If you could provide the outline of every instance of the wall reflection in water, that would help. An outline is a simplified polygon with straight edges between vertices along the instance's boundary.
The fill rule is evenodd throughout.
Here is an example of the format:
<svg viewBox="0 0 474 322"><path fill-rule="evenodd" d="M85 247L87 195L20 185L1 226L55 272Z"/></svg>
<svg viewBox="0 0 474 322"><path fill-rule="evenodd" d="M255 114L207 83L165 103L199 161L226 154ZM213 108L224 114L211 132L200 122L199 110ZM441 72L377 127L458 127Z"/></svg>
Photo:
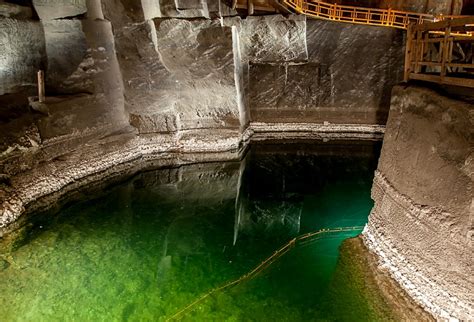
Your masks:
<svg viewBox="0 0 474 322"><path fill-rule="evenodd" d="M364 225L371 207L370 188L381 144L371 142L317 144L255 144L241 162L207 163L143 172L122 183L107 187L99 186L74 194L84 200L71 203L55 214L51 212L32 217L13 247L0 247L0 276L3 288L0 298L0 315L8 320L41 318L47 320L104 320L127 319L150 320L171 315L206 291L245 274L291 238L303 233L330 227ZM205 320L221 320L233 315L247 321L260 314L263 319L295 318L299 313L302 320L314 316L314 310L320 301L313 291L323 294L336 265L339 244L348 234L324 242L300 256L300 251L288 255L291 262L281 261L280 275L258 280L261 284L249 293L243 285L242 293L222 301L199 315Z"/></svg>

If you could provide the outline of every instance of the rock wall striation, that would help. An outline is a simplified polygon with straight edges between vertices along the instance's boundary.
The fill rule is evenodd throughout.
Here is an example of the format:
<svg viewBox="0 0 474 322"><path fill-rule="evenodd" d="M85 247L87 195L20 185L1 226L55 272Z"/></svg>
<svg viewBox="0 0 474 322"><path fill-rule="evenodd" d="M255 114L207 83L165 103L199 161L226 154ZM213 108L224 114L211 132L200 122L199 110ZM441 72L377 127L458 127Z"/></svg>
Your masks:
<svg viewBox="0 0 474 322"><path fill-rule="evenodd" d="M424 309L441 319L457 318L463 320L472 320L474 316L474 303L472 295L474 284L472 277L472 245L473 185L474 173L472 147L473 143L473 104L445 97L429 89L414 87L395 87L392 96L392 103L381 156L375 178L372 193L375 205L370 215L368 224L363 234L368 247L379 255L382 266L388 269L391 274Z"/></svg>

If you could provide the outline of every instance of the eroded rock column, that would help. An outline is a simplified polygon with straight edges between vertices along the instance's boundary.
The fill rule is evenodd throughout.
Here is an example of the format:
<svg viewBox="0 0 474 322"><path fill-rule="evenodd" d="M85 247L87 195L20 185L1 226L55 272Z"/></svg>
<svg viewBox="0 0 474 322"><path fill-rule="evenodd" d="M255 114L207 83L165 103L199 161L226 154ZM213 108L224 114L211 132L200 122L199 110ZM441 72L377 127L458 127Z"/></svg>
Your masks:
<svg viewBox="0 0 474 322"><path fill-rule="evenodd" d="M370 215L368 224L363 234L367 246L379 256L382 265L423 308L438 318L455 318L470 321L474 316L472 265L472 232L474 162L472 153L473 139L472 103L449 98L427 89L411 86L407 88L397 87L393 90L391 108L381 156L375 178L372 193L375 205Z"/></svg>

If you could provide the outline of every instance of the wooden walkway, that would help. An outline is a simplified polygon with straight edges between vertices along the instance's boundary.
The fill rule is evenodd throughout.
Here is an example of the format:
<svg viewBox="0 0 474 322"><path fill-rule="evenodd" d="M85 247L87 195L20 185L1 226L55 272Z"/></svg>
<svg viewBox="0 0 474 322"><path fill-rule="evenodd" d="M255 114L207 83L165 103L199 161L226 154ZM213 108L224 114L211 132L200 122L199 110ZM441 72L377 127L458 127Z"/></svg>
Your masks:
<svg viewBox="0 0 474 322"><path fill-rule="evenodd" d="M387 9L369 8L332 4L317 0L283 0L283 3L297 12L311 17L328 20L368 25L383 26L395 28L406 29L411 23L420 24L427 22L432 22L437 19L432 15L420 13L402 11Z"/></svg>
<svg viewBox="0 0 474 322"><path fill-rule="evenodd" d="M474 88L474 16L454 19L448 19L441 21L416 25L410 25L407 32L407 37L405 59L404 81L406 82L411 79L434 82L442 84Z"/></svg>
<svg viewBox="0 0 474 322"><path fill-rule="evenodd" d="M407 31L407 36L404 75L405 83L411 79L433 82L441 84L474 88L474 16L441 16L437 17L428 14L409 12L387 9L378 9L332 4L317 0L283 0L283 3L297 12L315 18L350 23L403 29Z"/></svg>

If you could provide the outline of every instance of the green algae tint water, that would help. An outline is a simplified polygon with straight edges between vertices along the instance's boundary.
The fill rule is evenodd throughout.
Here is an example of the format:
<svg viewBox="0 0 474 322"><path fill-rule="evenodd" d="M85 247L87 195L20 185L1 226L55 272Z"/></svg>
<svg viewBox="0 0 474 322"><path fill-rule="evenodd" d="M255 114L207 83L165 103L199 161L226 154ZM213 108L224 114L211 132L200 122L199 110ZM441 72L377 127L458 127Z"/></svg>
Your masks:
<svg viewBox="0 0 474 322"><path fill-rule="evenodd" d="M3 241L0 257L0 321L146 321L165 320L210 290L247 273L293 237L324 228L365 225L371 208L370 188L380 148L379 143L253 145L243 162L192 165L142 173L124 183L106 189L99 195L91 195L62 209L58 212L36 215L13 246ZM247 280L228 290L216 293L179 316L179 320L194 321L290 321L379 319L363 310L370 298L362 298L356 291L341 292L350 281L344 280L343 286L335 279L340 246L343 240L356 235L361 231L336 233L304 246L294 248L252 279Z"/></svg>

